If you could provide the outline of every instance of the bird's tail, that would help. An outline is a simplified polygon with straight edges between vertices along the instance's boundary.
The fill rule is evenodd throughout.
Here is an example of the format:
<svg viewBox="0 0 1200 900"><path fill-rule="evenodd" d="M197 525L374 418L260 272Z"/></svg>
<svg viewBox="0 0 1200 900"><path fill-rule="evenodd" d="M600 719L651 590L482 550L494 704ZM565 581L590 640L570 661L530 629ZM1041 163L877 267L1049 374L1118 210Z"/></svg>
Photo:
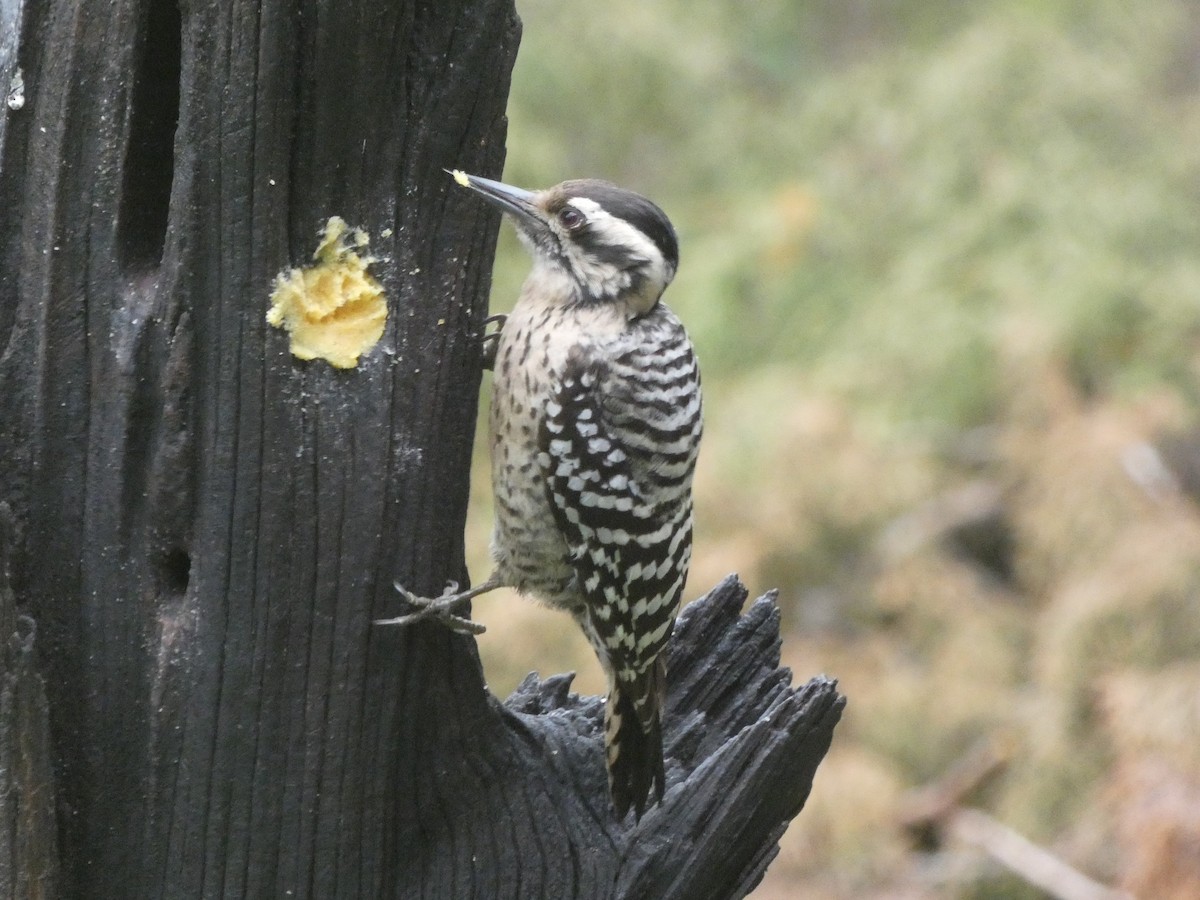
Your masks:
<svg viewBox="0 0 1200 900"><path fill-rule="evenodd" d="M618 818L623 820L631 806L639 820L647 804L650 792L653 787L656 802L662 802L665 781L661 718L665 692L665 662L660 656L648 669L631 680L623 680L610 673L608 696L605 713L605 749L610 791Z"/></svg>

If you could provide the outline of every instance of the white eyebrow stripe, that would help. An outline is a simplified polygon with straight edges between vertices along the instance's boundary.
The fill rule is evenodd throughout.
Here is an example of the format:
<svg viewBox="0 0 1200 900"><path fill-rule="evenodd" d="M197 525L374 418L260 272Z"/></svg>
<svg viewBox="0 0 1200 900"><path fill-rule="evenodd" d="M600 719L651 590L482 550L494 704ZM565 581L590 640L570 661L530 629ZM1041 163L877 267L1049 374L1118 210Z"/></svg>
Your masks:
<svg viewBox="0 0 1200 900"><path fill-rule="evenodd" d="M598 202L586 197L572 197L567 202L587 216L589 223L605 244L624 247L650 263L661 263L662 254L657 245L643 232L627 221L616 217L607 212Z"/></svg>
<svg viewBox="0 0 1200 900"><path fill-rule="evenodd" d="M600 205L592 199L584 197L572 197L567 202L584 213L589 216L602 211Z"/></svg>

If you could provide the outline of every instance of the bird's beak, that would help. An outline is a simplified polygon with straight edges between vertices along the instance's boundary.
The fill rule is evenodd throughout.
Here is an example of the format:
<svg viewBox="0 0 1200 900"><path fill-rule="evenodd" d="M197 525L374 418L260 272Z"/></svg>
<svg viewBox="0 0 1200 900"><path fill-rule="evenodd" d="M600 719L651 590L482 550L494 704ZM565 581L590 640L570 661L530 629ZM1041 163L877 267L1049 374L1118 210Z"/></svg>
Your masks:
<svg viewBox="0 0 1200 900"><path fill-rule="evenodd" d="M489 203L512 216L522 226L544 226L544 217L535 203L536 193L500 182L477 176L467 174L459 170L446 170L460 185L474 191Z"/></svg>

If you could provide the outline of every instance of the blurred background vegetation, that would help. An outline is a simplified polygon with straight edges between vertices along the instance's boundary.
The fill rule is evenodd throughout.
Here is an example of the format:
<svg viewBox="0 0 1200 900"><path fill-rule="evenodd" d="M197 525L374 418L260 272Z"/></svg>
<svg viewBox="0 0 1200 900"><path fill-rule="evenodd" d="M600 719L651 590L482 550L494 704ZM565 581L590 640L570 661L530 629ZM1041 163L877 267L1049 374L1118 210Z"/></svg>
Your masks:
<svg viewBox="0 0 1200 900"><path fill-rule="evenodd" d="M704 365L707 429L697 481L697 539L689 599L736 570L755 594L779 587L785 634L784 661L801 681L822 671L839 678L850 705L804 809L755 898L1047 897L999 864L953 816L926 815L930 796L986 813L1095 879L1143 898L1200 898L1200 119L1200 4L1181 0L997 0L992 3L848 0L570 4L547 0L517 0L526 27L511 94L507 181L535 188L575 176L603 176L656 198L681 232L681 272L665 298L687 323ZM566 618L506 595L477 602L487 674L501 697L530 669L578 671L581 691L603 691L598 664ZM490 491L481 426L468 541L475 578L486 573ZM505 227L494 286L494 311L510 308L529 263Z"/></svg>

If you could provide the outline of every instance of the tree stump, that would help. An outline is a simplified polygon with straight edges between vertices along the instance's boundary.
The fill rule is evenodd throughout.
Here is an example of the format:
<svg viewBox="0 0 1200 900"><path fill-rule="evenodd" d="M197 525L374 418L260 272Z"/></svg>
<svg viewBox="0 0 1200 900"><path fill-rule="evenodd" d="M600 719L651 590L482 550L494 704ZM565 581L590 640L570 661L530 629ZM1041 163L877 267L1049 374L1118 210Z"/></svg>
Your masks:
<svg viewBox="0 0 1200 900"><path fill-rule="evenodd" d="M800 809L843 704L828 680L793 690L778 663L778 618L768 598L738 616L745 590L729 580L683 616L670 655L667 800L636 824L615 822L606 796L597 699L573 696L565 676L527 681L505 705L487 693L473 641L434 627L376 628L372 620L398 612L393 580L426 594L466 578L461 537L480 374L479 351L498 218L452 185L443 166L496 175L503 166L504 105L521 27L509 0L466 0L450 4L264 0L15 0L0 9L0 86L23 82L22 102L0 108L0 560L0 893L52 897L740 897L759 879L785 824ZM264 315L276 275L308 259L322 225L334 214L365 231L390 311L381 341L349 370L296 359Z"/></svg>

